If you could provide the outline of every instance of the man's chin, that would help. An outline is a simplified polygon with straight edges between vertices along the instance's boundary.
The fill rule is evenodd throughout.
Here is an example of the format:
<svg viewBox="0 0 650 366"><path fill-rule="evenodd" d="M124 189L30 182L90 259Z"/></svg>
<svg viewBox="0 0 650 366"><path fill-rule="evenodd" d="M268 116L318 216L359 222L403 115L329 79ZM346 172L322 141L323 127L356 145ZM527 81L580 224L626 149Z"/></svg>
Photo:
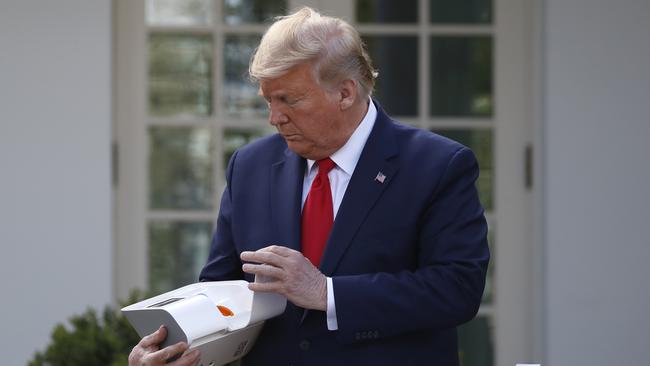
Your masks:
<svg viewBox="0 0 650 366"><path fill-rule="evenodd" d="M294 141L286 140L288 148L295 153L302 156L302 154L306 153L307 151L306 147L302 144L298 142Z"/></svg>
<svg viewBox="0 0 650 366"><path fill-rule="evenodd" d="M299 141L285 139L287 143L289 149L296 154L304 158L309 159L313 159L312 155L313 155L312 151L313 149L309 146L303 142L299 142Z"/></svg>

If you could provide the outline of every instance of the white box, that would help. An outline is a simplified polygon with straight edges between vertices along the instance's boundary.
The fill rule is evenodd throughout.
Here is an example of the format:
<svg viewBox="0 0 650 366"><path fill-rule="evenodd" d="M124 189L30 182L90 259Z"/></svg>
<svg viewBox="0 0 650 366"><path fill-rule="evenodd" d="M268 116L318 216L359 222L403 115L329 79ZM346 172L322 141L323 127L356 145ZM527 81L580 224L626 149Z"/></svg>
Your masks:
<svg viewBox="0 0 650 366"><path fill-rule="evenodd" d="M132 324L140 336L143 337L156 331L163 324L167 329L167 339L161 344L161 348L183 341L192 349L198 348L202 354L198 365L222 365L240 358L249 352L261 330L265 320L283 313L286 306L286 298L278 294L249 291L247 281L219 281L217 282L202 282L189 285L142 301L123 308L122 312ZM234 314L226 317L217 306L225 307Z"/></svg>

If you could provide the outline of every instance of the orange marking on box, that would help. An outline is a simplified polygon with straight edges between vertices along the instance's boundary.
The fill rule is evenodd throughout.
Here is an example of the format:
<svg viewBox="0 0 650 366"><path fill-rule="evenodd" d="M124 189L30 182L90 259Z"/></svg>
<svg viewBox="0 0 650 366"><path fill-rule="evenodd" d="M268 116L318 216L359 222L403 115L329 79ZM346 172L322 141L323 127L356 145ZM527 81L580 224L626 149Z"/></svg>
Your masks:
<svg viewBox="0 0 650 366"><path fill-rule="evenodd" d="M234 316L234 312L227 307L226 306L218 305L217 306L218 310L220 311L223 316L227 317Z"/></svg>

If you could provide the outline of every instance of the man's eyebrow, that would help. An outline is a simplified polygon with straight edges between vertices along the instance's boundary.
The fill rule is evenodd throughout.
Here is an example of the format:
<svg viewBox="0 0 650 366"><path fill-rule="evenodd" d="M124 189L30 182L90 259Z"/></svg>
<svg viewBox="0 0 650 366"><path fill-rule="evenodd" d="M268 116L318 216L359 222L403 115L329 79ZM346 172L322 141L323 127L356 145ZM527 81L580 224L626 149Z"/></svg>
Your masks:
<svg viewBox="0 0 650 366"><path fill-rule="evenodd" d="M286 98L292 96L292 94L290 90L277 90L272 92L268 95L266 95L263 93L259 94L264 98L271 98L269 97L276 98Z"/></svg>

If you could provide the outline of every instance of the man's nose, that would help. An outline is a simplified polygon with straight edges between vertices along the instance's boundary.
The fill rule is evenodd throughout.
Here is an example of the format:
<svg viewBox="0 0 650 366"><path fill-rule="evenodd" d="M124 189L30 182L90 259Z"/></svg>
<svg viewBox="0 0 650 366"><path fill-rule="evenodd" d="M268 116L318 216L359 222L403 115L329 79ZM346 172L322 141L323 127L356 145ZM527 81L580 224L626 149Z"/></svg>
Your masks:
<svg viewBox="0 0 650 366"><path fill-rule="evenodd" d="M288 120L287 116L276 108L269 106L269 122L272 126L276 126L276 125L288 122Z"/></svg>

